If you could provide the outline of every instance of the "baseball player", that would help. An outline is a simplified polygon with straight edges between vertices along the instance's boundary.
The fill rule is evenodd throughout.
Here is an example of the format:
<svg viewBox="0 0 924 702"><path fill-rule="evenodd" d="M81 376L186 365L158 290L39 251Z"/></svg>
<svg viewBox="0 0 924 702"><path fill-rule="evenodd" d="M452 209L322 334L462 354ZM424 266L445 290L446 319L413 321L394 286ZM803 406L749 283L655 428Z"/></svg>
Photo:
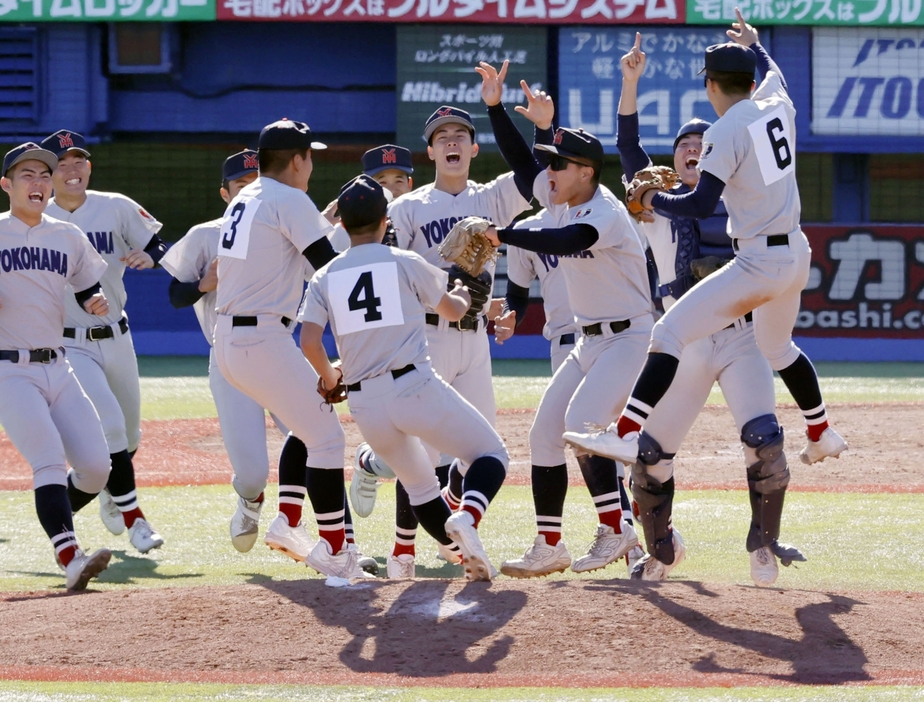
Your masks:
<svg viewBox="0 0 924 702"><path fill-rule="evenodd" d="M474 140L475 129L469 113L456 107L442 106L429 117L424 128L428 156L434 162L436 173L434 182L416 189L396 199L389 207L389 216L395 227L398 247L418 253L429 263L447 269L452 266L439 255L439 246L454 224L465 217L477 215L504 226L529 207L530 185L509 172L486 184L479 184L469 180L470 165L480 149ZM496 413L492 379L489 341L486 334L487 318L484 313L493 279L493 265L477 280L455 268L450 277L460 277L478 299L461 320L450 322L431 311L425 316L427 338L434 370L494 425ZM364 517L372 512L379 477L393 473L373 452L359 447L350 492L355 512ZM416 522L400 486L395 486L399 517L392 557L406 556L408 563L415 553ZM447 482L452 456L442 455L437 461L437 472L443 485Z"/></svg>
<svg viewBox="0 0 924 702"><path fill-rule="evenodd" d="M75 535L72 514L90 502L107 482L110 461L98 414L72 371L61 344L66 298L72 295L86 313L105 317L109 306L99 284L107 265L78 228L43 215L52 193L52 173L59 163L56 155L30 142L10 150L4 157L0 187L10 196L10 211L0 214L0 422L14 445L32 467L36 512L66 576L67 590L81 590L109 565L110 551L102 549L88 555L80 549ZM73 465L68 471L66 459Z"/></svg>
<svg viewBox="0 0 924 702"><path fill-rule="evenodd" d="M344 519L344 434L337 415L310 394L319 379L294 342L291 333L306 279L336 256L327 237L331 227L306 194L313 167L311 151L327 147L313 140L307 124L283 119L264 127L258 141L259 177L233 197L222 220L218 250L217 316L214 343L217 366L227 381L267 409L290 430L279 459L279 513L264 535L265 544L331 577L362 577L355 551L347 546ZM306 493L312 504L321 538L315 544L300 521Z"/></svg>
<svg viewBox="0 0 924 702"><path fill-rule="evenodd" d="M502 153L522 180L531 183L536 197L554 218L554 225L539 229L489 229L487 235L496 246L502 242L559 257L574 315L583 332L575 347L555 373L539 405L530 436L533 488L538 537L522 558L505 562L500 571L514 577L535 577L570 568L577 573L599 569L623 557L638 544L637 535L623 514L629 504L614 460L579 450L575 454L598 514L599 525L589 552L573 561L561 537L564 499L567 491L567 471L560 431L600 420L629 393L632 370L642 365L653 320L645 252L623 204L599 182L604 156L600 140L583 130L557 129L551 145L537 144L535 149L548 155L548 168L543 170L518 132L501 125L510 121L500 101L507 62L499 72L487 64L481 63L482 90ZM534 95L523 82L529 106L516 109L542 129L551 125L554 108L548 95Z"/></svg>
<svg viewBox="0 0 924 702"><path fill-rule="evenodd" d="M828 424L816 374L810 361L792 341L791 333L810 268L810 247L799 225L800 204L795 175L794 109L781 73L760 45L757 34L736 9L738 20L727 34L736 41L708 47L705 54L705 87L719 118L705 133L698 166L701 176L692 192L680 195L650 191L642 194L641 205L683 217L706 218L715 211L719 198L723 196L736 257L722 269L704 279L672 306L653 329L650 353L628 401L618 419L603 432L569 432L564 436L570 443L631 464L638 460L640 429L673 383L684 348L698 339L720 332L750 311L757 346L784 381L806 418L808 443L799 456L807 464L838 456L848 445ZM783 488L788 477L785 460L780 460L782 437L775 422L759 426L759 435L744 439L757 456L748 454L749 483L762 498ZM761 547L751 553L752 564L760 558L761 580L774 578L776 557L762 535ZM759 55L769 70L755 92L753 76Z"/></svg>
<svg viewBox="0 0 924 702"><path fill-rule="evenodd" d="M641 580L663 580L684 559L686 548L680 535L672 529L673 458L706 400L714 382L719 383L734 418L744 446L753 514L746 549L753 554L764 547L788 563L805 558L795 549L777 542L788 475L782 450L783 434L776 418L772 370L756 346L750 314L724 329L684 347L675 380L662 403L652 412L640 437L640 453L633 469L632 487L650 550L630 576ZM656 213L640 226L652 249L660 277L667 282L659 287L664 308L669 308L703 276L693 273L708 262L714 270L735 256L726 228L728 217L721 199L715 213L703 221ZM621 60L623 83L619 106L618 146L628 186L634 174L652 163L638 140L637 83L645 71L646 56L641 50L641 34L637 33L635 46ZM691 191L700 179L696 169L702 149L702 135L712 124L695 118L681 127L674 141L674 167L683 181L672 192L679 195ZM752 578L758 585L770 585L776 579L775 562L763 557L767 552L751 557ZM781 479L773 483L761 483L757 476L766 471L764 455L782 463ZM771 67L757 64L762 74Z"/></svg>
<svg viewBox="0 0 924 702"><path fill-rule="evenodd" d="M338 199L342 220L353 241L349 250L318 271L310 281L298 319L302 322L301 347L329 389L342 381L348 393L351 414L374 451L393 467L408 493L414 515L437 541L447 547L457 546L468 580L491 580L493 571L476 530L487 507L502 485L509 460L505 445L487 420L434 372L430 362L424 328L427 309L455 322L463 317L471 305L471 296L458 278L447 293L448 273L424 261L418 254L381 245L385 233L387 203L381 185L363 174L344 186ZM417 438L456 457L464 480L460 511L452 513L443 496L430 458ZM332 367L322 344L322 331L329 320L343 363L339 369ZM411 567L405 577L415 576Z"/></svg>
<svg viewBox="0 0 924 702"><path fill-rule="evenodd" d="M109 312L101 317L89 314L71 297L67 298L64 338L69 360L82 386L99 413L109 446L112 468L106 488L100 495L100 511L103 522L112 533L118 535L128 529L130 542L142 554L163 545L164 540L149 523L139 505L132 458L140 442L140 388L137 361L124 308L127 298L122 277L127 266L139 270L154 268L167 249L158 235L162 225L137 203L121 194L88 190L92 166L84 138L76 132L62 129L43 140L42 147L56 154L60 162L53 175L54 197L47 207L47 215L77 225L109 265L100 284L109 302Z"/></svg>

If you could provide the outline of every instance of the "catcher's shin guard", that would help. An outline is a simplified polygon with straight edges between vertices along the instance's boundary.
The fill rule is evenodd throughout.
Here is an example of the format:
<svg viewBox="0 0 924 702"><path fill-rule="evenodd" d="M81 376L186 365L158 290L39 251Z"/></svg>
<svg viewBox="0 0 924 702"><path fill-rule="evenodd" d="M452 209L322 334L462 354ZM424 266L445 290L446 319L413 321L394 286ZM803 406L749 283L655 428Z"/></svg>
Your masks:
<svg viewBox="0 0 924 702"><path fill-rule="evenodd" d="M661 482L649 474L648 469L663 459L673 457L664 454L657 442L643 431L639 438L639 458L632 468L631 490L639 511L637 518L642 524L649 553L660 562L671 566L675 557L672 530L672 505L674 493L674 481L673 477Z"/></svg>
<svg viewBox="0 0 924 702"><path fill-rule="evenodd" d="M747 551L752 552L764 546L770 546L776 542L779 536L784 499L790 476L784 452L784 433L773 413L754 418L743 427L741 440L745 445L745 452L748 462L747 474L752 518L747 540Z"/></svg>

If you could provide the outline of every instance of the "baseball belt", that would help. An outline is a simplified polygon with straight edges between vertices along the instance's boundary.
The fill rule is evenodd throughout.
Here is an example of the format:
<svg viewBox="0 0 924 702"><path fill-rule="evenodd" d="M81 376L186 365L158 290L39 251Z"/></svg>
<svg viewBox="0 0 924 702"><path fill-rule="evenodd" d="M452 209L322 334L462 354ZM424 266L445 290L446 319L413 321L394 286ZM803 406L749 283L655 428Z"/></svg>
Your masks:
<svg viewBox="0 0 924 702"><path fill-rule="evenodd" d="M258 318L255 316L232 316L232 327L247 326L258 326ZM283 325L287 327L293 321L284 315L280 320Z"/></svg>
<svg viewBox="0 0 924 702"><path fill-rule="evenodd" d="M748 312L743 317L746 323L749 323L753 321L753 312ZM733 323L729 325L724 329L732 329L736 327L736 323Z"/></svg>
<svg viewBox="0 0 924 702"><path fill-rule="evenodd" d="M413 363L402 368L391 370L390 372L393 378L396 379L417 369ZM361 390L362 381L345 386L348 392L357 392Z"/></svg>
<svg viewBox="0 0 924 702"><path fill-rule="evenodd" d="M620 333L630 327L630 320L623 320L609 323L608 325L614 334ZM602 323L598 323L581 328L586 336L592 336L601 335L603 332L603 328Z"/></svg>
<svg viewBox="0 0 924 702"><path fill-rule="evenodd" d="M463 319L457 322L449 322L447 326L462 331L473 331L478 329L478 320L468 319ZM430 313L425 314L426 323L433 326L438 326L440 321L439 315ZM482 315L480 319L483 325L486 326L488 321L487 316Z"/></svg>
<svg viewBox="0 0 924 702"><path fill-rule="evenodd" d="M770 235L766 237L767 240L766 247L789 246L789 234L780 234L778 235ZM739 251L738 239L732 239L732 244L735 251Z"/></svg>
<svg viewBox="0 0 924 702"><path fill-rule="evenodd" d="M559 338L559 345L575 345L575 333L569 333L567 334L562 334Z"/></svg>
<svg viewBox="0 0 924 702"><path fill-rule="evenodd" d="M50 363L58 357L57 351L49 348L33 349L28 352L30 363L41 363L45 364ZM0 360L10 361L14 363L18 363L22 352L16 351L0 350Z"/></svg>
<svg viewBox="0 0 924 702"><path fill-rule="evenodd" d="M123 317L117 324L106 326L91 327L84 330L86 334L86 339L90 341L97 341L105 339L113 338L115 335L114 327L118 327L122 335L128 331L129 327L127 320ZM66 338L76 339L77 328L64 328L63 335Z"/></svg>

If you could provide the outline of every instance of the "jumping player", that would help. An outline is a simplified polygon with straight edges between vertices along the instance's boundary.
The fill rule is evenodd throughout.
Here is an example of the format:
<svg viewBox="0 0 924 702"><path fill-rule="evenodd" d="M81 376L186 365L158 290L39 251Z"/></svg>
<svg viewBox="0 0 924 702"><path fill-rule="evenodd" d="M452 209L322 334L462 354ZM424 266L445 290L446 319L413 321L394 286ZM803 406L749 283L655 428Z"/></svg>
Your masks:
<svg viewBox="0 0 924 702"><path fill-rule="evenodd" d="M67 299L64 338L69 360L83 388L94 404L100 417L109 446L112 468L106 488L100 495L100 515L108 530L117 535L128 529L130 542L142 554L159 547L165 542L147 520L139 505L132 459L140 442L140 387L137 362L125 307L127 298L123 278L126 267L141 270L153 268L167 250L158 233L163 226L138 204L124 195L88 189L92 166L84 138L74 131L61 130L44 139L41 146L58 155L59 164L53 175L54 197L46 210L49 216L77 225L109 265L100 283L109 303L109 312L101 318L87 313L72 296Z"/></svg>
<svg viewBox="0 0 924 702"><path fill-rule="evenodd" d="M788 562L805 559L797 550L778 542L783 502L789 477L783 446L783 432L776 419L772 370L755 343L751 315L746 315L725 329L685 346L674 382L665 398L651 414L640 436L640 453L633 469L632 488L650 551L630 576L642 580L663 580L684 559L686 548L680 535L673 529L671 517L674 487L673 458L706 400L714 382L718 382L734 418L744 446L752 512L747 548L751 555L751 577L757 585L771 585L778 575L773 553ZM721 200L715 214L702 220L652 213L652 222L640 225L651 247L663 285L659 287L664 308L668 309L697 282L692 262L704 263L709 256L716 269L736 255L726 231L728 218ZM637 172L651 163L638 138L637 85L645 70L646 56L641 50L641 34L637 33L635 46L621 60L623 79L619 108L618 146L627 185ZM702 136L711 124L695 118L681 127L674 141L674 167L683 182L672 191L675 195L689 192L696 186L700 175L696 168L702 149ZM759 478L774 461L782 467L771 480ZM769 67L757 64L762 73Z"/></svg>
<svg viewBox="0 0 924 702"><path fill-rule="evenodd" d="M330 388L342 378L347 388L351 414L373 450L392 466L407 491L414 516L444 548L457 544L468 580L490 580L494 572L476 531L483 513L503 483L509 458L503 443L488 421L435 373L429 361L424 319L428 309L453 322L463 318L472 301L458 278L447 293L448 273L424 261L418 254L381 245L386 229L386 201L382 187L368 176L360 176L344 186L338 200L342 220L353 241L351 247L312 277L298 319L303 322L301 340L303 352ZM430 459L417 437L434 447L457 456L463 483L461 509L453 514L443 497ZM332 368L320 339L329 320L342 360L341 369ZM415 577L411 566L403 576Z"/></svg>
<svg viewBox="0 0 924 702"><path fill-rule="evenodd" d="M848 445L829 425L814 368L808 358L793 344L791 335L810 268L810 247L799 225L800 203L795 174L795 112L781 73L758 42L757 34L736 8L738 20L727 33L735 42L707 47L705 55L705 91L719 118L705 133L698 168L702 175L692 192L680 195L650 192L642 196L643 206L683 217L705 218L712 214L723 196L736 257L722 269L702 281L670 308L654 328L648 358L620 417L603 432L566 432L568 443L632 464L638 459L640 429L673 383L684 348L696 340L720 331L751 311L756 345L785 383L806 418L808 443L799 456L808 465L840 454ZM750 477L756 490L777 489L785 484L785 461L779 461L777 448L762 445L772 427L764 427L760 437L751 438L762 468ZM753 77L758 58L769 68L756 92ZM776 571L775 555L767 553L767 543L755 552L773 562L765 568L770 575Z"/></svg>
<svg viewBox="0 0 924 702"><path fill-rule="evenodd" d="M66 297L73 296L87 314L106 316L109 306L98 282L106 270L106 264L77 227L43 215L52 193L52 173L59 163L56 155L30 142L10 150L4 157L0 185L10 198L11 210L0 215L0 421L13 444L32 467L36 513L52 544L58 562L65 571L67 590L81 590L108 566L112 553L103 548L87 556L79 547L74 530L72 514L90 502L106 485L110 464L105 438L97 412L77 380L61 346ZM66 456L73 468L67 469Z"/></svg>

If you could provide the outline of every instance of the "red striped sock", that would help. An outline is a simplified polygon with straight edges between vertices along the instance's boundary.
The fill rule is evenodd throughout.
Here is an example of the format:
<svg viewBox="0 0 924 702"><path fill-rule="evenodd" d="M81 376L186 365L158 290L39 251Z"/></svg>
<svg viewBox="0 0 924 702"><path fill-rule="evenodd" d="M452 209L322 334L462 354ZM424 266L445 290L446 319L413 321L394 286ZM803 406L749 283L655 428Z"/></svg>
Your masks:
<svg viewBox="0 0 924 702"><path fill-rule="evenodd" d="M302 504L280 503L278 508L280 513L284 514L287 518L290 527L294 527L298 525L301 520L302 514Z"/></svg>
<svg viewBox="0 0 924 702"><path fill-rule="evenodd" d="M144 519L144 515L139 507L136 507L130 510L122 512L122 516L126 527L131 528L137 519Z"/></svg>
<svg viewBox="0 0 924 702"><path fill-rule="evenodd" d="M830 426L826 420L818 424L812 424L806 425L806 432L810 441L815 442L819 441L823 432Z"/></svg>
<svg viewBox="0 0 924 702"><path fill-rule="evenodd" d="M634 420L630 419L623 415L621 415L618 419L616 424L617 432L620 437L625 437L628 433L641 431L641 425Z"/></svg>
<svg viewBox="0 0 924 702"><path fill-rule="evenodd" d="M559 532L539 531L539 534L545 538L547 545L552 546L556 546L560 542L561 538L561 533Z"/></svg>
<svg viewBox="0 0 924 702"><path fill-rule="evenodd" d="M345 541L345 532L343 528L328 531L319 529L319 536L324 539L330 544L332 553L334 555L338 554L343 549Z"/></svg>
<svg viewBox="0 0 924 702"><path fill-rule="evenodd" d="M612 527L617 535L621 533L622 510L620 509L599 513L598 512L599 523Z"/></svg>
<svg viewBox="0 0 924 702"><path fill-rule="evenodd" d="M463 501L461 508L461 510L467 512L473 516L474 522L473 526L477 528L480 522L482 516L482 512L475 506L469 503Z"/></svg>
<svg viewBox="0 0 924 702"><path fill-rule="evenodd" d="M400 555L407 555L416 556L414 543L410 545L395 543L392 553L392 555L396 557Z"/></svg>
<svg viewBox="0 0 924 702"><path fill-rule="evenodd" d="M58 554L58 558L65 567L72 561L76 553L77 547L76 545L63 548Z"/></svg>

